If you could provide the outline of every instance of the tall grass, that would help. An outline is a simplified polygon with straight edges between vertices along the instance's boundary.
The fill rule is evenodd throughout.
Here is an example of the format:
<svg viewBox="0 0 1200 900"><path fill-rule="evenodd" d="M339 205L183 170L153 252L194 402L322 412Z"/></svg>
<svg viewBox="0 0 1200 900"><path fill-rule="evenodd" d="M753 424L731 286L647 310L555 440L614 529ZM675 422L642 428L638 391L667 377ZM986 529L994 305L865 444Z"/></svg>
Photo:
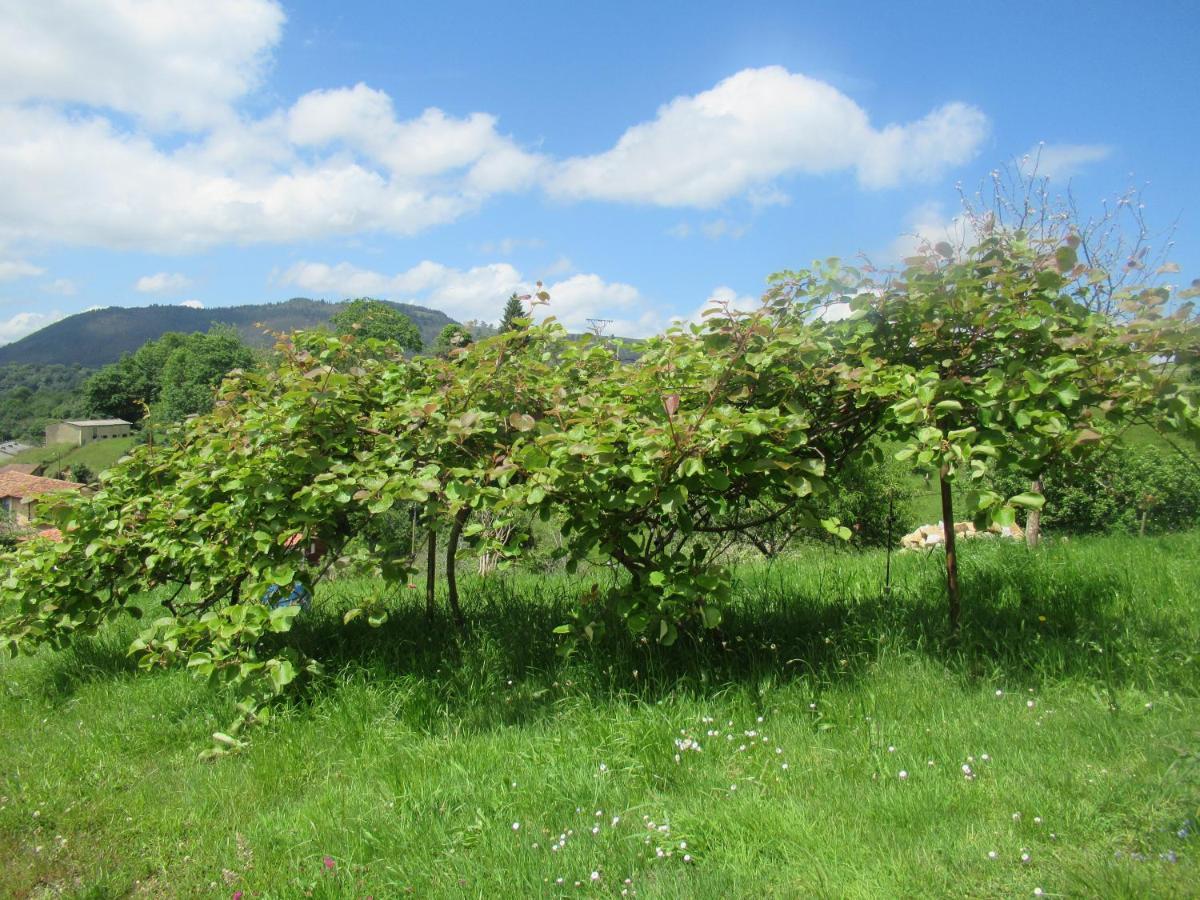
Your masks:
<svg viewBox="0 0 1200 900"><path fill-rule="evenodd" d="M612 577L508 573L462 584L469 632L458 636L447 618L428 624L417 591L357 578L324 585L293 638L326 663L326 674L255 735L249 751L213 765L195 756L228 717L228 699L178 672L136 676L124 652L134 626L116 626L73 649L0 664L0 879L9 895L322 897L634 895L644 897L761 896L1034 896L1194 896L1200 880L1193 834L1200 811L1200 616L1200 534L1150 539L1112 538L1052 544L1039 551L978 541L963 548L964 626L960 639L948 639L938 556L899 555L886 591L883 556L822 549L736 571L734 600L718 633L685 636L671 649L630 641L613 622L597 640L566 653L550 631L567 620L592 581L607 585ZM341 612L382 590L391 612L384 627L341 626Z"/></svg>

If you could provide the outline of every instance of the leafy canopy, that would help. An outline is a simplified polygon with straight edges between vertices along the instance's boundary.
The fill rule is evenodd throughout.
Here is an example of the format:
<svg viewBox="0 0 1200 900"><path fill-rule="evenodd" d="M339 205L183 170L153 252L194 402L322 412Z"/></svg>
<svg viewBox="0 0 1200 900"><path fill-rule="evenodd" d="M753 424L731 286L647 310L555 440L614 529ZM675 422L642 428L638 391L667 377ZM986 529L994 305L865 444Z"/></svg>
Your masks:
<svg viewBox="0 0 1200 900"><path fill-rule="evenodd" d="M620 569L627 577L607 593L583 582L578 617L560 630L586 639L614 620L636 635L670 644L684 631L716 627L730 586L721 551L750 532L785 518L848 538L849 531L832 516L827 483L891 441L908 464L975 485L971 511L994 521L1011 521L1014 506L1038 506L1037 495L1000 496L983 477L990 468L1035 473L1055 458L1101 447L1131 421L1144 418L1193 438L1200 434L1195 391L1172 370L1198 346L1195 321L1186 307L1168 314L1162 294L1138 296L1133 314L1120 320L1093 314L1071 294L1078 264L1069 243L1046 249L1013 234L986 241L962 256L942 248L887 280L831 262L777 276L758 311L724 309L640 344L636 362L623 362L619 343L573 339L552 319L477 341L447 356L403 357L362 327L286 338L271 369L231 373L211 413L180 425L166 444L140 448L107 475L95 496L57 499L63 542L32 541L9 554L0 590L0 645L16 651L63 643L117 615L138 615L137 597L149 587L168 590L165 611L132 646L145 668L178 663L241 692L240 716L217 743L237 746L236 730L263 716L265 702L318 665L287 642L294 610L270 610L256 601L273 585L319 581L325 566L297 553L295 536L378 566L383 579L403 579L413 564L394 543L355 526L364 518L415 505L423 522L449 524L448 577L459 543L510 558L523 552L520 524L529 512L563 522L562 556L573 570L585 562ZM376 625L387 616L381 605L347 611ZM852 314L836 320L824 311L848 301Z"/></svg>
<svg viewBox="0 0 1200 900"><path fill-rule="evenodd" d="M361 338L380 341L413 352L421 351L423 344L419 331L409 318L384 301L368 298L359 298L351 301L330 318L330 323L338 335L355 334Z"/></svg>

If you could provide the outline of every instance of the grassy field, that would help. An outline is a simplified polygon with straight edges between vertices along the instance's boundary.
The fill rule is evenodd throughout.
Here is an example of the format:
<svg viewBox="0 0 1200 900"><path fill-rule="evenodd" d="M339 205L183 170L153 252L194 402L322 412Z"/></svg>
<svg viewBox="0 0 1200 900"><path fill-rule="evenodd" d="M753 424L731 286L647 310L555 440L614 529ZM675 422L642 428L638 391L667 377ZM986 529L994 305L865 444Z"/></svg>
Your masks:
<svg viewBox="0 0 1200 900"><path fill-rule="evenodd" d="M736 601L717 637L667 648L632 644L613 633L565 658L549 632L566 617L583 579L510 574L465 585L470 636L458 640L444 621L428 626L414 590L394 589L392 616L382 628L340 627L340 612L379 585L351 579L321 586L316 608L299 622L298 641L326 661L326 675L255 735L250 750L213 764L196 756L230 717L229 700L180 672L136 676L124 653L134 625L117 626L69 651L0 663L0 892L8 896L395 897L1034 897L1200 897L1200 596L1200 533L1151 539L1108 538L1050 544L1032 555L1019 546L973 543L963 548L966 624L960 641L946 639L938 556L895 557L892 592L883 594L884 556L823 551L738 571Z"/></svg>
<svg viewBox="0 0 1200 900"><path fill-rule="evenodd" d="M14 456L9 462L46 464L45 473L48 477L57 477L73 465L86 465L95 475L109 468L119 459L129 452L138 438L134 436L92 442L81 447L69 444L54 444L30 449Z"/></svg>

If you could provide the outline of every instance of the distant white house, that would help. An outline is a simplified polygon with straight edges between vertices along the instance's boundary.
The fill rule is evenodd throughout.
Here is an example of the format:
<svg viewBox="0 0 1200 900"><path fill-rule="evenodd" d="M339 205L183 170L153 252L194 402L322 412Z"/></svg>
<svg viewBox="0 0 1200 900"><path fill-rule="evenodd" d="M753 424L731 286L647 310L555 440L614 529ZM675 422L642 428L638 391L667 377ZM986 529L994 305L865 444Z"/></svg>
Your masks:
<svg viewBox="0 0 1200 900"><path fill-rule="evenodd" d="M95 441L127 436L133 432L131 423L122 419L99 419L95 420L67 420L47 427L45 431L45 444L71 444L79 447Z"/></svg>

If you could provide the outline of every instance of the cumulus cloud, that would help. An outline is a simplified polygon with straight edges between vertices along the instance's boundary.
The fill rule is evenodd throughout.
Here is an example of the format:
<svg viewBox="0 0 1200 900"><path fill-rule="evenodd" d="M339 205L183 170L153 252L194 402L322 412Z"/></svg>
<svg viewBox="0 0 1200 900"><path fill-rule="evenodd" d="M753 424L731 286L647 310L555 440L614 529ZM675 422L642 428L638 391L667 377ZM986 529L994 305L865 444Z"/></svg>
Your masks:
<svg viewBox="0 0 1200 900"><path fill-rule="evenodd" d="M753 312L761 307L761 300L746 294L740 294L729 286L722 285L716 287L692 314L688 316L671 316L671 323L683 325L702 322L706 318L705 313L711 310L724 309L736 312Z"/></svg>
<svg viewBox="0 0 1200 900"><path fill-rule="evenodd" d="M479 248L482 253L491 255L508 256L520 249L539 249L545 246L545 241L539 238L506 237L495 241L488 241L481 244Z"/></svg>
<svg viewBox="0 0 1200 900"><path fill-rule="evenodd" d="M815 175L853 169L864 187L878 188L931 177L973 158L988 131L988 119L979 109L962 103L948 103L913 123L874 128L862 107L827 83L775 66L741 71L698 95L678 97L660 108L655 119L630 127L610 150L594 155L564 160L549 178L550 191L562 197L602 199L672 206L710 207L747 191L770 203L783 199L768 186L776 177L796 173Z"/></svg>
<svg viewBox="0 0 1200 900"><path fill-rule="evenodd" d="M288 268L278 279L281 284L290 285L321 296L338 299L352 297L371 296L429 304L458 319L472 318L490 320L498 318L498 312L509 295L524 288L524 281L520 272L508 263L495 263L464 270L456 269L430 261L423 261L405 271L390 275L358 267L344 262L335 264L301 261Z"/></svg>
<svg viewBox="0 0 1200 900"><path fill-rule="evenodd" d="M0 260L0 282L15 280L20 278L36 276L44 273L44 269L22 260Z"/></svg>
<svg viewBox="0 0 1200 900"><path fill-rule="evenodd" d="M959 250L970 241L970 224L960 215L948 216L940 203L929 202L912 209L907 217L903 232L895 238L881 255L880 262L887 264L894 264L917 254L921 249L944 241Z"/></svg>
<svg viewBox="0 0 1200 900"><path fill-rule="evenodd" d="M365 85L306 93L291 106L251 118L237 108L258 83L285 18L274 0L104 0L82 5L53 0L37 4L0 0L0 240L176 252L232 243L283 242L374 231L408 235L449 222L477 208L492 194L531 186L542 162L498 131L496 117L482 112L456 117L432 108L411 119L397 119L388 95Z"/></svg>
<svg viewBox="0 0 1200 900"><path fill-rule="evenodd" d="M390 275L342 263L299 262L280 274L278 282L326 297L339 299L360 296L373 296L434 307L458 319L497 320L506 299L513 293L531 293L535 285L509 263L495 263L464 270L425 260L407 270ZM664 322L634 285L608 281L595 274L577 274L545 285L552 301L534 311L538 319L553 316L571 331L587 331L589 318L613 319L606 333L624 336L644 336L662 329Z"/></svg>
<svg viewBox="0 0 1200 900"><path fill-rule="evenodd" d="M0 106L0 239L31 239L72 244L174 252L200 249L223 243L282 242L376 230L408 235L455 219L484 199L454 186L439 189L390 177L387 173L336 154L306 162L295 158L287 168L227 165L206 157L203 146L163 151L144 135L122 132L102 117L72 117L50 110Z"/></svg>
<svg viewBox="0 0 1200 900"><path fill-rule="evenodd" d="M433 107L414 119L399 121L395 117L390 96L361 83L352 88L315 91L302 97L287 114L287 134L293 145L309 147L345 146L382 165L395 178L423 178L461 169L465 171L465 188L486 194L525 187L532 183L542 161L536 155L525 153L510 140L497 132L495 116L475 112L463 118L455 118Z"/></svg>
<svg viewBox="0 0 1200 900"><path fill-rule="evenodd" d="M278 42L285 16L275 0L153 0L144 3L127 0L89 0L85 4L68 0L0 0L0 101L55 101L112 109L141 118L152 126L204 126L229 118L229 105L259 83L270 48Z"/></svg>
<svg viewBox="0 0 1200 900"><path fill-rule="evenodd" d="M60 278L41 285L41 290L45 292L62 296L72 296L76 294L78 290L76 283L72 280L67 278Z"/></svg>
<svg viewBox="0 0 1200 900"><path fill-rule="evenodd" d="M1113 152L1110 146L1095 144L1043 144L1037 145L1021 157L1020 164L1023 171L1053 179L1068 178L1082 171L1086 166L1109 158Z"/></svg>
<svg viewBox="0 0 1200 900"><path fill-rule="evenodd" d="M203 309L204 305L202 301L195 299L188 299L180 302L178 305L184 307L195 309Z"/></svg>
<svg viewBox="0 0 1200 900"><path fill-rule="evenodd" d="M135 290L141 293L158 294L167 294L179 292L185 290L192 285L191 279L181 273L174 273L161 272L140 277L134 285Z"/></svg>
<svg viewBox="0 0 1200 900"><path fill-rule="evenodd" d="M260 85L286 18L276 0L102 0L93 2L0 0L0 245L74 245L175 253L231 244L284 243L375 232L409 236L471 214L497 193L543 188L557 197L708 207L740 195L754 208L789 202L773 181L788 174L856 171L861 185L874 188L930 177L973 156L988 129L983 112L961 103L948 103L915 122L873 127L861 106L827 83L776 67L743 70L706 91L667 102L654 120L632 126L608 151L562 160L530 150L502 130L495 114L477 111L458 116L436 108L402 118L387 93L364 84L311 91L289 105L252 115L244 103ZM0 277L22 277L16 263L0 264Z"/></svg>
<svg viewBox="0 0 1200 900"><path fill-rule="evenodd" d="M0 318L0 345L10 343L62 319L64 315L58 311L48 313L30 312L18 313L6 320Z"/></svg>

